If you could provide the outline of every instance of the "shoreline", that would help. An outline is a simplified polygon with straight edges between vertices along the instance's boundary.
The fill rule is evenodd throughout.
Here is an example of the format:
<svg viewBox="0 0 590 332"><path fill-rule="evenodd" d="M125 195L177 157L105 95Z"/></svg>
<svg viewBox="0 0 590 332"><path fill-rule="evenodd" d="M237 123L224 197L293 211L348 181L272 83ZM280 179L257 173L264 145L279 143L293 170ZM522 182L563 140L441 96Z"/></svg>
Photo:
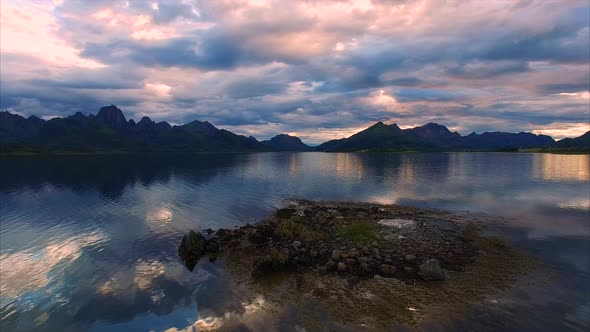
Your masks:
<svg viewBox="0 0 590 332"><path fill-rule="evenodd" d="M55 152L51 151L43 152L0 152L0 157L57 156L101 156L116 155L129 156L133 155L142 156L175 155L229 154L243 154L266 153L325 153L329 154L344 153L381 154L395 154L418 153L423 153L427 154L434 153L502 153L541 154L572 155L590 155L590 150L582 151L575 151L561 150L555 151L539 149L523 149L515 151L489 150L458 150L452 151L448 150L432 151L411 150L395 151L143 151L107 151L85 152L75 152L71 151Z"/></svg>

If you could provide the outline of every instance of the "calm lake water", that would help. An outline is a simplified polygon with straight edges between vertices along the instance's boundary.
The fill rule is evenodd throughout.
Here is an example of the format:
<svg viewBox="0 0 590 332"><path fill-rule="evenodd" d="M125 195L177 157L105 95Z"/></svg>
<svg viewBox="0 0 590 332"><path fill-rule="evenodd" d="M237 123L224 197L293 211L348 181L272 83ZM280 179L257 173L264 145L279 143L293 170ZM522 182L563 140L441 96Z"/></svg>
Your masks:
<svg viewBox="0 0 590 332"><path fill-rule="evenodd" d="M173 331L187 329L196 321L208 316L221 316L234 308L231 291L223 287L227 273L216 264L201 264L191 274L175 255L182 234L191 229L230 227L255 222L280 206L283 199L293 197L313 199L369 201L482 213L503 217L507 222L491 229L543 261L542 267L525 277L539 282L522 282L496 296L496 300L474 306L468 314L445 326L429 325L431 330L578 331L589 330L590 319L590 156L504 153L414 153L410 154L298 153L264 153L227 155L99 156L7 157L0 158L0 331ZM280 330L296 330L296 324L284 324Z"/></svg>

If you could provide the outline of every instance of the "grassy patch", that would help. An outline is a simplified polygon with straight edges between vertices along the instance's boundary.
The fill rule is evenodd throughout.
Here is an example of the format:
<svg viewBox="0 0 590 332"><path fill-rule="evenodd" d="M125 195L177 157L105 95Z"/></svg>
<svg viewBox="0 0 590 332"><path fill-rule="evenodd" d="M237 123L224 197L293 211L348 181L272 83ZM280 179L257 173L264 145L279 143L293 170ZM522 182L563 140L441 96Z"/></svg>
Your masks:
<svg viewBox="0 0 590 332"><path fill-rule="evenodd" d="M293 220L285 220L278 222L274 230L274 234L279 237L283 239L292 240L300 240L306 242L318 241L323 239L323 235L316 231L311 230L303 224Z"/></svg>
<svg viewBox="0 0 590 332"><path fill-rule="evenodd" d="M355 243L359 243L372 240L375 238L377 231L377 226L375 222L369 220L363 219L359 219L348 225L343 227L342 232L343 235Z"/></svg>
<svg viewBox="0 0 590 332"><path fill-rule="evenodd" d="M288 259L288 256L284 253L280 251L275 248L271 248L269 254L264 258L269 262L273 263L271 264L281 265L286 263Z"/></svg>

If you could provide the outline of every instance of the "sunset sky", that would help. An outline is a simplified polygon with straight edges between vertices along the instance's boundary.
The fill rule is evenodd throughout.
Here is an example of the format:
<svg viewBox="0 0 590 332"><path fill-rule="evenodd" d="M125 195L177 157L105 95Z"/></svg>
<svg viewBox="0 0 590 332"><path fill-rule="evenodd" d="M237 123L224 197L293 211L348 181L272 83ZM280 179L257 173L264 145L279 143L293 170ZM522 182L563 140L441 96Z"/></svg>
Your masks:
<svg viewBox="0 0 590 332"><path fill-rule="evenodd" d="M263 139L282 133L296 134L309 144L347 136L379 120L389 123L396 122L402 129L435 121L463 134L493 130L542 132L557 138L577 136L590 129L590 9L588 0L467 1L463 0L317 0L302 1L242 0L115 1L99 0L21 1L1 0L1 70L0 109L47 118L70 115L77 111L95 114L101 106L115 104L130 118L138 119L144 116L177 124L206 119L221 128Z"/></svg>

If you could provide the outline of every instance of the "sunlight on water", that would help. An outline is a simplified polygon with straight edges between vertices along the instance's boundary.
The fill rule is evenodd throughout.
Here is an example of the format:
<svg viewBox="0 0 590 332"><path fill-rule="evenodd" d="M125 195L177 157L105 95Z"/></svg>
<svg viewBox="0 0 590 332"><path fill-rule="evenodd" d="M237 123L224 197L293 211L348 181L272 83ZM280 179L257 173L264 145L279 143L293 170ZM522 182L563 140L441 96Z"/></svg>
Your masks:
<svg viewBox="0 0 590 332"><path fill-rule="evenodd" d="M534 154L533 165L533 173L535 177L541 177L546 180L559 181L586 181L590 180L590 156L586 155L565 155L543 154Z"/></svg>
<svg viewBox="0 0 590 332"><path fill-rule="evenodd" d="M173 213L170 209L166 208L161 208L155 211L149 211L146 215L146 220L150 222L164 222L162 223L170 222L173 218Z"/></svg>

